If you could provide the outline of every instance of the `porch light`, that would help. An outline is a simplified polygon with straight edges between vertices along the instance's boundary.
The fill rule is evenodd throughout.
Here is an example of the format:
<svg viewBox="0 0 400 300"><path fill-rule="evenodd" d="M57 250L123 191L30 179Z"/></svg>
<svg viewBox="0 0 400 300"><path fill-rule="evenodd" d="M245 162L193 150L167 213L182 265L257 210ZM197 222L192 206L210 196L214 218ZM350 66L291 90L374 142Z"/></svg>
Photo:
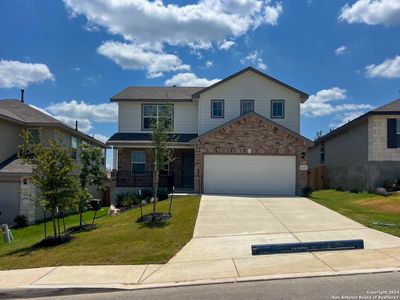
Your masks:
<svg viewBox="0 0 400 300"><path fill-rule="evenodd" d="M302 159L304 159L306 155L306 154L307 153L303 152L300 154L302 155Z"/></svg>

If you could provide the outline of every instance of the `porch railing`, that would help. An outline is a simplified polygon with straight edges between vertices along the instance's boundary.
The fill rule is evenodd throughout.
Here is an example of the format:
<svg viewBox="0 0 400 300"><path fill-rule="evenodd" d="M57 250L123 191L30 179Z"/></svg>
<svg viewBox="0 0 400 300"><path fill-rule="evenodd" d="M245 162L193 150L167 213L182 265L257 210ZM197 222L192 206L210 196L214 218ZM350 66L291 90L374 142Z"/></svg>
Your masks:
<svg viewBox="0 0 400 300"><path fill-rule="evenodd" d="M153 172L147 172L143 174L133 174L128 171L118 171L116 175L116 183L117 187L146 187L151 188L153 185ZM159 187L166 187L170 192L174 184L174 178L173 174L165 175L160 174L159 179Z"/></svg>

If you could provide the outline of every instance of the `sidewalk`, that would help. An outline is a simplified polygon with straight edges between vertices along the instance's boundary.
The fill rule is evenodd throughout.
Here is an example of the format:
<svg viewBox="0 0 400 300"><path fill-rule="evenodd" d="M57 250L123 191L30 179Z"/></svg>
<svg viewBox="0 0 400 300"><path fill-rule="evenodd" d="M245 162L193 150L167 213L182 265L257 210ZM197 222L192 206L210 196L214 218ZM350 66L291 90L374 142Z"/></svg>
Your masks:
<svg viewBox="0 0 400 300"><path fill-rule="evenodd" d="M192 262L171 262L164 265L126 265L104 266L69 266L0 271L0 290L10 289L65 288L97 288L132 289L161 287L182 285L203 284L259 280L266 280L305 277L332 276L384 272L400 272L400 247L375 250L370 249L364 250L338 251L313 253L285 254L263 256L232 259L219 259L210 261Z"/></svg>

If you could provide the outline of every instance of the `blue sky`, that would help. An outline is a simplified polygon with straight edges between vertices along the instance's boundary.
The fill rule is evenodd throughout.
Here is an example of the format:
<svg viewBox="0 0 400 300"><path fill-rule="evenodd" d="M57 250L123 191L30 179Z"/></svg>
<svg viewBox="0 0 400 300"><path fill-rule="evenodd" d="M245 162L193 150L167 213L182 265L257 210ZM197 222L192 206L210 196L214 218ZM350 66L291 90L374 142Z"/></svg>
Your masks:
<svg viewBox="0 0 400 300"><path fill-rule="evenodd" d="M0 4L0 98L19 98L19 88L24 87L27 102L71 124L78 118L82 130L103 139L112 135L117 130L115 106L108 103L110 97L129 85L208 85L250 65L312 95L302 109L301 134L313 139L320 130L325 132L371 109L400 97L400 0L280 0L228 0L172 1L122 0L118 1L88 0L43 1L35 0L2 0Z"/></svg>

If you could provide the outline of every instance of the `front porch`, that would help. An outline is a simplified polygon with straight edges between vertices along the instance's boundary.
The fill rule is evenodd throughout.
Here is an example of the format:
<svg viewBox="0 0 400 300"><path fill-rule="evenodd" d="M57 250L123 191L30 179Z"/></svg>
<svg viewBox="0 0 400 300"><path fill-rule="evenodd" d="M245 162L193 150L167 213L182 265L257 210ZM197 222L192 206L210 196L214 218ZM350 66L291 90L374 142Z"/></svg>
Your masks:
<svg viewBox="0 0 400 300"><path fill-rule="evenodd" d="M118 170L113 173L113 182L115 187L134 188L152 188L153 184L153 164L151 160L151 153L152 149L148 148L118 148ZM159 184L160 188L167 188L170 192L174 186L176 192L194 192L194 149L188 148L176 148L174 151L174 161L170 163L166 169L160 172Z"/></svg>

